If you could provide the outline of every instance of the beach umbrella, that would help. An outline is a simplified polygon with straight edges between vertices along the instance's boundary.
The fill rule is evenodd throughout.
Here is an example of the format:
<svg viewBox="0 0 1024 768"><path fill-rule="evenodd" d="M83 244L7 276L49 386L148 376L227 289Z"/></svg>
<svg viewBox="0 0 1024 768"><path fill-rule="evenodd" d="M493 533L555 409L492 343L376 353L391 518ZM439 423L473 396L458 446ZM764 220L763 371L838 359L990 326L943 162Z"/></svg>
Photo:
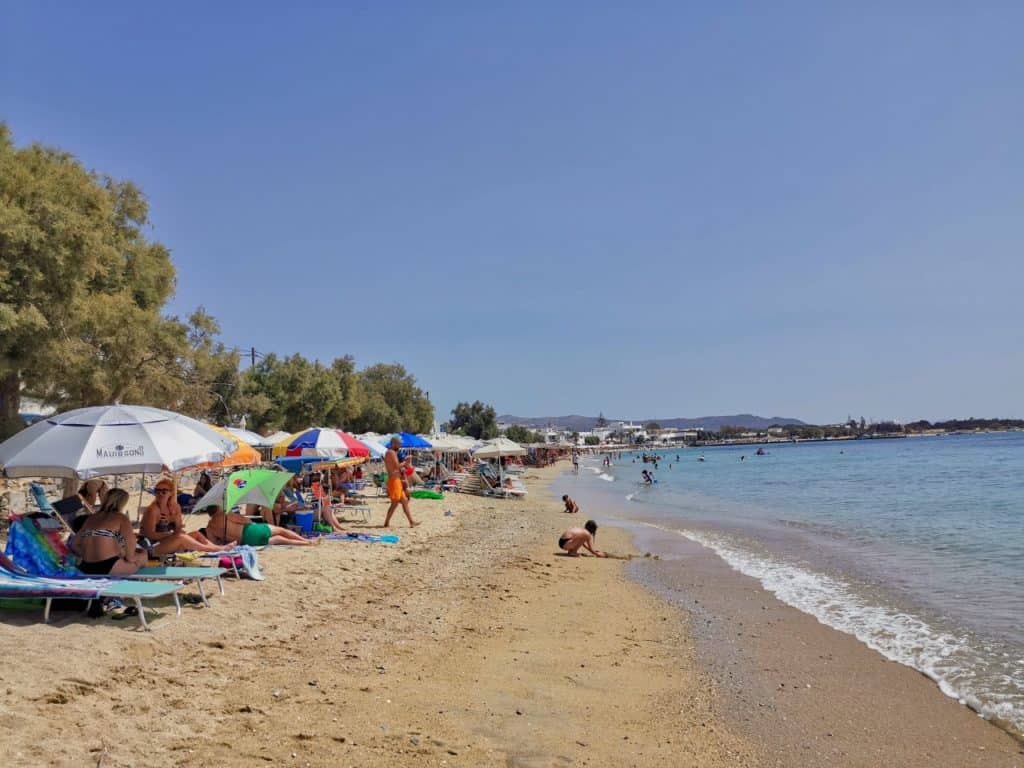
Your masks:
<svg viewBox="0 0 1024 768"><path fill-rule="evenodd" d="M370 448L353 436L341 430L336 430L346 447L348 455L352 457L370 457Z"/></svg>
<svg viewBox="0 0 1024 768"><path fill-rule="evenodd" d="M359 438L360 442L368 448L371 457L375 459L383 458L387 450L387 447L377 440L362 434Z"/></svg>
<svg viewBox="0 0 1024 768"><path fill-rule="evenodd" d="M527 450L519 444L504 437L500 437L485 442L473 451L473 455L477 458L487 459L494 458L499 458L507 456L523 456L527 454Z"/></svg>
<svg viewBox="0 0 1024 768"><path fill-rule="evenodd" d="M392 437L399 437L401 440L401 448L413 450L432 449L432 444L421 436L405 432L400 432L392 435L387 435L381 438L381 443L389 447Z"/></svg>
<svg viewBox="0 0 1024 768"><path fill-rule="evenodd" d="M256 448L271 446L288 435L284 433L276 440L271 440L251 431L238 428L229 427L225 430L238 440Z"/></svg>
<svg viewBox="0 0 1024 768"><path fill-rule="evenodd" d="M215 484L196 504L194 508L198 511L211 506L220 506L226 511L243 504L255 504L269 508L273 507L282 489L293 476L290 472L256 468L235 471Z"/></svg>
<svg viewBox="0 0 1024 768"><path fill-rule="evenodd" d="M497 458L499 466L499 482L504 486L504 473L501 458L509 456L525 456L528 452L526 448L504 437L499 437L484 443L473 452L474 458L486 459Z"/></svg>
<svg viewBox="0 0 1024 768"><path fill-rule="evenodd" d="M217 462L205 462L195 466L206 469L236 467L261 463L261 454L249 444L239 441L235 450ZM213 425L209 425L213 429L222 434L228 439L237 439L229 430Z"/></svg>
<svg viewBox="0 0 1024 768"><path fill-rule="evenodd" d="M278 442L273 446L272 453L273 457L284 456L302 456L343 457L348 455L348 447L338 431L324 428L311 428L294 434Z"/></svg>
<svg viewBox="0 0 1024 768"><path fill-rule="evenodd" d="M329 458L313 456L304 456L288 457L276 457L275 463L290 472L297 473L308 467L315 470L337 467L352 466L363 463L366 459L362 457Z"/></svg>
<svg viewBox="0 0 1024 768"><path fill-rule="evenodd" d="M290 437L292 433L281 431L277 431L263 438L268 446L274 445L286 438Z"/></svg>
<svg viewBox="0 0 1024 768"><path fill-rule="evenodd" d="M42 476L86 479L102 475L175 472L206 462L221 461L236 448L237 442L198 420L169 411L145 406L115 404L79 409L50 416L21 431L0 445L0 464L8 477L33 477Z"/></svg>

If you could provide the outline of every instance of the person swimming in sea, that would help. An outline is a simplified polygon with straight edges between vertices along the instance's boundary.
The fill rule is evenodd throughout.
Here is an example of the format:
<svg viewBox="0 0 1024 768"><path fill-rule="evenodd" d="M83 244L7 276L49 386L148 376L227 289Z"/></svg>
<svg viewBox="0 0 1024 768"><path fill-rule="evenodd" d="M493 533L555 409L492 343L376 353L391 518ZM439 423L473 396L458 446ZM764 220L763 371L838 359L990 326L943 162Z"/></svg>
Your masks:
<svg viewBox="0 0 1024 768"><path fill-rule="evenodd" d="M580 549L584 548L596 557L607 557L604 552L594 547L595 539L598 526L594 520L588 520L582 528L571 528L563 532L558 541L558 546L570 556L577 557L581 556Z"/></svg>

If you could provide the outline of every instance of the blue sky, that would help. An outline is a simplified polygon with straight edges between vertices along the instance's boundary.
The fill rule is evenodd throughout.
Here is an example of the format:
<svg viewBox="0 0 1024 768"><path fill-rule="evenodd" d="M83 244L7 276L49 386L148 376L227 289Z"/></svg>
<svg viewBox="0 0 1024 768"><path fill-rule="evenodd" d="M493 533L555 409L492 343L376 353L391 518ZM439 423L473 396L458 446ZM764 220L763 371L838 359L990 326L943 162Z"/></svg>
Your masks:
<svg viewBox="0 0 1024 768"><path fill-rule="evenodd" d="M431 394L442 420L455 401L480 398L516 415L597 414L644 418L750 412L823 422L858 417L1024 416L1024 327L1020 314L1024 267L1024 45L1024 6L1015 3L699 4L454 3L262 4L258 3L86 4L37 2L8 5L0 32L0 114L21 142L40 140L72 151L91 167L138 182L152 202L152 236L171 247L179 274L176 314L202 304L220 320L228 344L328 360L349 352L362 364L402 361Z"/></svg>

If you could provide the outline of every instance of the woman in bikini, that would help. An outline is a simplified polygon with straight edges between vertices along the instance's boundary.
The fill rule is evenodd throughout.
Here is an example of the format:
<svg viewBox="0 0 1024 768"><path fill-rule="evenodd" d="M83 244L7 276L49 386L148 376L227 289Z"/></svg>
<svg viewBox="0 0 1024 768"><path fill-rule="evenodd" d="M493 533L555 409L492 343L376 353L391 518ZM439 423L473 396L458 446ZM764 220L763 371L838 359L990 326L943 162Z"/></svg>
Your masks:
<svg viewBox="0 0 1024 768"><path fill-rule="evenodd" d="M181 509L173 495L173 482L165 478L159 481L154 490L155 497L153 502L147 507L143 515L140 530L141 534L152 543L152 552L157 555L162 555L188 551L216 552L222 549L185 532Z"/></svg>
<svg viewBox="0 0 1024 768"><path fill-rule="evenodd" d="M565 531L559 539L558 546L571 556L576 557L580 556L580 549L584 548L596 557L606 557L605 553L594 548L596 533L598 527L595 521L589 519L582 528L571 528Z"/></svg>
<svg viewBox="0 0 1024 768"><path fill-rule="evenodd" d="M82 573L94 575L130 575L147 564L147 552L136 549L136 538L129 519L124 512L130 495L122 489L111 489L97 512L91 514L73 540L72 546L76 554L81 558L79 569Z"/></svg>

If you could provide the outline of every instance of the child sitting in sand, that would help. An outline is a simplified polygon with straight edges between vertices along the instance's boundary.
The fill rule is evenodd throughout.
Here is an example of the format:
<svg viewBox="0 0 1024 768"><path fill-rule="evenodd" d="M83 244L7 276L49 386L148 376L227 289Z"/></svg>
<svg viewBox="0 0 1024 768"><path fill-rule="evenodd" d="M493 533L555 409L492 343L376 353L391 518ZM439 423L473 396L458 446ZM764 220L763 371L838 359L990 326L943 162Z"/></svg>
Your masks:
<svg viewBox="0 0 1024 768"><path fill-rule="evenodd" d="M235 544L254 546L263 546L268 544L283 545L310 546L320 542L306 539L297 533L279 526L253 522L246 517L234 513L228 514L219 506L211 506L204 510L211 516L207 526L199 535L210 544L221 546Z"/></svg>
<svg viewBox="0 0 1024 768"><path fill-rule="evenodd" d="M580 549L585 548L596 557L607 557L604 552L593 547L598 526L594 520L588 520L582 528L570 528L561 535L558 542L559 547L564 550L571 556L576 557L580 556Z"/></svg>

